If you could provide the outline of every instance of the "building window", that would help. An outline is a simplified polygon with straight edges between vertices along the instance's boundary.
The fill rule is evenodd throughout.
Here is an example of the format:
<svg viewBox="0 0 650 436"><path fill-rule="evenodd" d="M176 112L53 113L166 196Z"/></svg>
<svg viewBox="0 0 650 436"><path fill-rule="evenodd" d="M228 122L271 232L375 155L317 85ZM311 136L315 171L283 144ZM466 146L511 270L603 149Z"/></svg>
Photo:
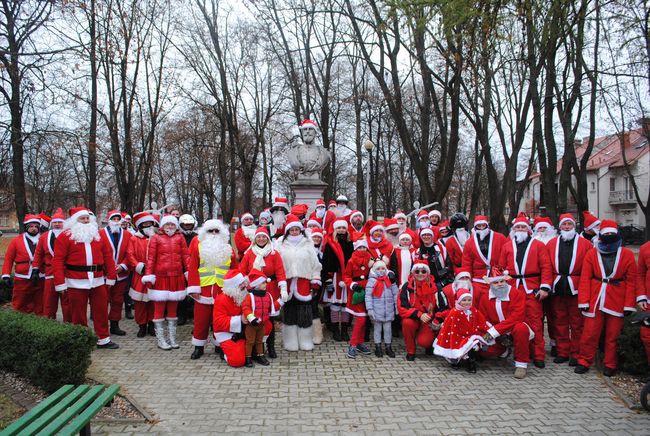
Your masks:
<svg viewBox="0 0 650 436"><path fill-rule="evenodd" d="M616 191L616 178L614 177L610 177L610 192L612 192Z"/></svg>

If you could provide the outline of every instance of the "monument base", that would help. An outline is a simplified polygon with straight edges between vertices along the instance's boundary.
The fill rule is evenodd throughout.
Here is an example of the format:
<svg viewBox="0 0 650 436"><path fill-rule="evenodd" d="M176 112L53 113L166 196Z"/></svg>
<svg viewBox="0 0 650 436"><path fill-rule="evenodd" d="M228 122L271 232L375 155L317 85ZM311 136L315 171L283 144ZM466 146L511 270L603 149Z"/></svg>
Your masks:
<svg viewBox="0 0 650 436"><path fill-rule="evenodd" d="M327 184L319 180L313 180L305 179L303 180L297 180L291 183L290 186L294 195L294 199L293 204L304 204L308 205L310 213L315 210L316 202L317 200L322 198L322 194L327 186Z"/></svg>

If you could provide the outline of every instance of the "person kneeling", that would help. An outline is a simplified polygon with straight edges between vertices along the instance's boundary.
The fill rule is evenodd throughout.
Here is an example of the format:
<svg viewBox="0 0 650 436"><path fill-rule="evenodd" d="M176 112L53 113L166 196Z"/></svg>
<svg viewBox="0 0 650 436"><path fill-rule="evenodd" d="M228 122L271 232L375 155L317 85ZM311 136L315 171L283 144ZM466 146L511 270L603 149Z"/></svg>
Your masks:
<svg viewBox="0 0 650 436"><path fill-rule="evenodd" d="M245 327L246 349L246 354L245 367L253 367L253 361L267 367L270 363L264 355L264 351L263 344L265 332L270 326L270 318L277 315L279 311L279 303L266 291L267 277L260 270L252 269L248 276L250 284L250 292L244 299L242 306L242 312L248 322ZM252 355L253 348L255 348L255 355Z"/></svg>

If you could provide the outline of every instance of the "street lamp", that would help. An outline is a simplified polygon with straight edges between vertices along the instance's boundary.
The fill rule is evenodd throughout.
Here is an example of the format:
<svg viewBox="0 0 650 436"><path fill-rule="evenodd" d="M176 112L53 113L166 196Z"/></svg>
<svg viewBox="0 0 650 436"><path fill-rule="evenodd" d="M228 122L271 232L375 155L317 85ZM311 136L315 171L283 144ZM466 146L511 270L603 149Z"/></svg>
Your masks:
<svg viewBox="0 0 650 436"><path fill-rule="evenodd" d="M366 196L365 200L366 206L365 215L367 221L369 218L369 195L370 187L369 189L370 182L370 178L372 174L372 151L374 148L374 143L369 139L365 141L364 146L365 149L368 153L369 164L368 166L369 170L369 174L366 178Z"/></svg>

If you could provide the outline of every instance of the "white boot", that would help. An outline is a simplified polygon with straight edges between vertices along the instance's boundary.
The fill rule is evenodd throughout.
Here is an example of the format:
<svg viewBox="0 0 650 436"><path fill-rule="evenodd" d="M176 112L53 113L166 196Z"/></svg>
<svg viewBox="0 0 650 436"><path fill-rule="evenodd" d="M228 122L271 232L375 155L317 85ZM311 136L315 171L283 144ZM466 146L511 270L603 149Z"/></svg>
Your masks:
<svg viewBox="0 0 650 436"><path fill-rule="evenodd" d="M282 324L282 332L283 348L288 351L299 351L298 328L296 325L290 326Z"/></svg>
<svg viewBox="0 0 650 436"><path fill-rule="evenodd" d="M309 351L313 350L314 348L313 335L313 331L312 326L305 328L298 328L298 338L299 346L300 350Z"/></svg>
<svg viewBox="0 0 650 436"><path fill-rule="evenodd" d="M177 324L177 320L175 319L169 319L168 321L169 337L169 344L173 349L177 349L180 347L179 346L176 341Z"/></svg>
<svg viewBox="0 0 650 436"><path fill-rule="evenodd" d="M164 350L171 350L171 346L168 343L165 338L164 331L164 320L158 321L153 321L155 330L155 334L157 339L157 346Z"/></svg>
<svg viewBox="0 0 650 436"><path fill-rule="evenodd" d="M312 321L313 335L313 344L318 345L322 343L323 341L323 329L322 325L321 320L317 318Z"/></svg>

